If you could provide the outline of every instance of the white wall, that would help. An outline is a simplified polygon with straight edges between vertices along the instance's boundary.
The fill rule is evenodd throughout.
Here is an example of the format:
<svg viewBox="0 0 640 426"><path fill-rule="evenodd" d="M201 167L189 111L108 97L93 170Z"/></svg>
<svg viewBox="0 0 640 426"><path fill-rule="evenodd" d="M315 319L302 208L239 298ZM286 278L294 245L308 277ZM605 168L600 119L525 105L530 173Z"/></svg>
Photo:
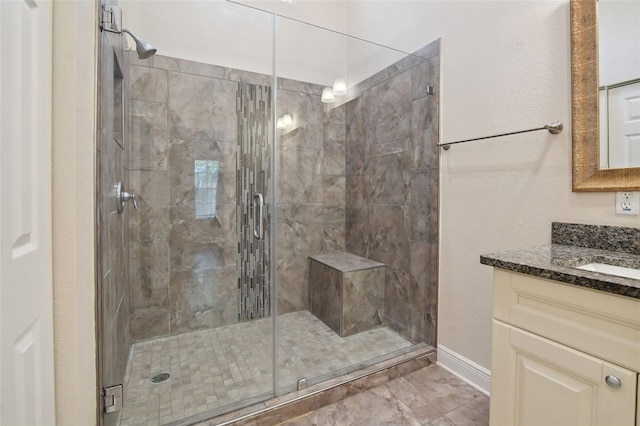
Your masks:
<svg viewBox="0 0 640 426"><path fill-rule="evenodd" d="M344 38L327 31L301 24L295 20L313 20L337 31L344 31L346 19L346 4L343 0L299 1L293 5L279 1L245 1L250 7L219 0L210 1L188 0L170 1L144 0L121 0L124 26L157 48L158 54L173 57L267 74L271 74L273 69L273 37L274 29L273 16L266 11L278 13L293 19L283 18L278 20L277 72L280 76L322 84L330 84L337 75L344 72L346 56L346 43Z"/></svg>
<svg viewBox="0 0 640 426"><path fill-rule="evenodd" d="M343 35L347 29L347 2L343 0L298 0L292 5L279 0L243 0L245 6L219 0L210 1L178 0L169 1L145 0L121 0L124 27L129 29L141 38L155 46L162 55L267 74L271 74L273 67L273 38L274 26L271 12L280 15L277 20L276 72L278 76L330 86L336 77L341 76L352 86L405 56L404 54L359 40L349 39ZM298 21L309 22L317 26L309 25Z"/></svg>
<svg viewBox="0 0 640 426"><path fill-rule="evenodd" d="M95 3L87 1L61 1L53 3L53 142L52 146L53 212L53 264L56 425L95 425L97 404L95 312L95 132L96 110L96 36L97 8ZM47 423L54 423L53 419L47 419Z"/></svg>
<svg viewBox="0 0 640 426"><path fill-rule="evenodd" d="M480 254L550 243L550 222L559 221L639 227L639 217L614 216L614 193L571 193L571 116L569 0L553 1L393 1L383 2L349 1L349 33L406 50L415 49L436 38L443 36L442 71L442 141L450 141L536 127L555 120L563 122L566 129L558 136L537 132L459 145L441 153L441 232L439 310L439 343L485 368L490 368L492 269L479 263Z"/></svg>

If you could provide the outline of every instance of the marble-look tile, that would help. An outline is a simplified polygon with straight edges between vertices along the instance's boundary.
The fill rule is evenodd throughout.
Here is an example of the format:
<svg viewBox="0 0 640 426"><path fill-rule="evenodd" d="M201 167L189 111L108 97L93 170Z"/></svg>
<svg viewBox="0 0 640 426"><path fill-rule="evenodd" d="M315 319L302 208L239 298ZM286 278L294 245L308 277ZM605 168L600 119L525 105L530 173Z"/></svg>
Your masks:
<svg viewBox="0 0 640 426"><path fill-rule="evenodd" d="M359 209L364 208L371 202L369 184L371 179L370 175L348 175L346 178L346 208Z"/></svg>
<svg viewBox="0 0 640 426"><path fill-rule="evenodd" d="M353 396L347 400L343 400L305 415L313 425L377 425L385 424L402 425L414 425L418 426L422 424L419 417L404 403L396 399L392 393L384 386L380 386Z"/></svg>
<svg viewBox="0 0 640 426"><path fill-rule="evenodd" d="M195 160L218 161L218 175L216 197L216 204L234 204L236 196L236 158L237 146L233 143L196 140L188 140L172 139L169 149L170 183L170 203L174 205L195 204L195 191L194 164Z"/></svg>
<svg viewBox="0 0 640 426"><path fill-rule="evenodd" d="M343 284L343 274L340 272L312 259L310 263L310 281L309 285L310 303L310 309L313 314L339 335L341 334L342 314Z"/></svg>
<svg viewBox="0 0 640 426"><path fill-rule="evenodd" d="M156 306L166 306L168 302L169 280L169 249L167 240L155 239L156 240L133 241L130 251L130 262L131 266L130 279L130 291L132 299L132 305L134 309L145 308Z"/></svg>
<svg viewBox="0 0 640 426"><path fill-rule="evenodd" d="M438 83L434 74L434 66L439 59L434 57L433 59L427 60L415 66L411 70L412 100L415 100L427 96L427 85L434 86Z"/></svg>
<svg viewBox="0 0 640 426"><path fill-rule="evenodd" d="M429 243L427 244L416 241L410 241L411 260L411 265L410 272L412 280L420 283L420 293L416 295L420 304L416 306L420 308L426 308L427 304L433 302L433 294L437 292L438 260L438 243ZM424 281L419 280L424 279Z"/></svg>
<svg viewBox="0 0 640 426"><path fill-rule="evenodd" d="M236 205L224 204L216 206L216 216L211 218L195 218L194 210L189 206L171 206L171 225L170 236L171 244L179 246L185 243L191 242L200 243L225 243L225 252L233 253L231 258L226 262L227 265L233 263L237 247L236 222Z"/></svg>
<svg viewBox="0 0 640 426"><path fill-rule="evenodd" d="M402 139L386 140L375 141L377 142L369 145L369 150L368 157L374 157L382 155L401 153L410 150L412 146L412 142L411 138L400 138Z"/></svg>
<svg viewBox="0 0 640 426"><path fill-rule="evenodd" d="M264 86L271 86L273 78L271 75L258 73L242 70L231 68L225 68L224 79L236 82L240 82L254 84Z"/></svg>
<svg viewBox="0 0 640 426"><path fill-rule="evenodd" d="M454 409L443 416L438 418L427 424L427 426L468 426L489 425L489 398L483 395L481 395L476 397L471 401L459 407Z"/></svg>
<svg viewBox="0 0 640 426"><path fill-rule="evenodd" d="M439 366L435 365L417 371L397 380L389 382L386 386L395 398L404 402L424 423L435 419L466 403L470 402L483 395L473 387L447 372Z"/></svg>
<svg viewBox="0 0 640 426"><path fill-rule="evenodd" d="M169 311L168 307L164 306L162 307L155 307L135 309L132 313L131 322L131 336L134 341L138 341L169 334Z"/></svg>
<svg viewBox="0 0 640 426"><path fill-rule="evenodd" d="M278 156L277 160L279 173L278 178L278 190L280 202L312 203L321 203L323 199L322 164L322 150L292 147L283 147L278 150Z"/></svg>
<svg viewBox="0 0 640 426"><path fill-rule="evenodd" d="M284 147L302 147L311 148L319 150L323 148L323 105L320 101L319 96L304 93L285 90L279 90L277 97L277 108L280 115L291 114L293 118L293 126L284 131L279 131L279 146Z"/></svg>
<svg viewBox="0 0 640 426"><path fill-rule="evenodd" d="M225 77L225 68L220 66L203 63L182 59L159 55L155 55L155 61L154 68L163 69L169 71L178 72L197 75L222 79Z"/></svg>
<svg viewBox="0 0 640 426"><path fill-rule="evenodd" d="M138 100L152 102L163 103L167 103L167 71L141 66L132 65L130 69L130 84L129 88L131 100Z"/></svg>
<svg viewBox="0 0 640 426"><path fill-rule="evenodd" d="M309 269L307 257L301 254L295 253L289 257L280 257L276 258L276 274L279 285L279 291L277 295L277 305L278 313L286 313L298 311L301 309L308 309L309 305L308 287L309 277Z"/></svg>
<svg viewBox="0 0 640 426"><path fill-rule="evenodd" d="M382 323L384 298L385 278L385 267L378 267L376 268L345 273L343 277L343 295L342 318L341 336L346 336L370 329Z"/></svg>
<svg viewBox="0 0 640 426"><path fill-rule="evenodd" d="M133 100L131 103L131 123L132 131L130 140L129 161L129 170L167 170L168 133L166 104Z"/></svg>
<svg viewBox="0 0 640 426"><path fill-rule="evenodd" d="M405 139L411 136L411 75L409 71L405 71L397 76L371 89L369 96L371 100L375 99L375 103L369 102L366 108L368 113L366 119L367 123L371 126L371 137L366 139L369 144L381 142L387 140Z"/></svg>
<svg viewBox="0 0 640 426"><path fill-rule="evenodd" d="M409 213L410 221L410 229L411 239L427 243L437 243L438 237L438 169L427 169L413 172L411 179L411 196Z"/></svg>
<svg viewBox="0 0 640 426"><path fill-rule="evenodd" d="M368 189L370 202L375 204L396 205L406 205L409 196L411 181L411 168L412 160L409 152L403 152L401 153L385 155L368 159L370 165L369 169L370 173L368 181Z"/></svg>
<svg viewBox="0 0 640 426"><path fill-rule="evenodd" d="M369 246L370 240L369 227L370 207L364 207L362 208L346 208L346 219L345 242L346 251L365 257L369 257Z"/></svg>
<svg viewBox="0 0 640 426"><path fill-rule="evenodd" d="M346 106L346 118L347 122L346 141L346 172L347 176L363 174L364 170L366 153L365 150L365 140L367 133L367 127L365 121L365 109L362 104L367 101L363 97L350 102Z"/></svg>
<svg viewBox="0 0 640 426"><path fill-rule="evenodd" d="M369 235L368 240L368 253L366 257L383 263L390 268L402 271L409 271L409 245L408 247L409 236L406 217L408 209L402 206L392 206L374 204L370 206L371 210L366 231Z"/></svg>
<svg viewBox="0 0 640 426"><path fill-rule="evenodd" d="M238 87L237 82L174 72L169 72L168 85L168 113L171 142L175 139L213 141L235 143L237 136L236 98Z"/></svg>
<svg viewBox="0 0 640 426"><path fill-rule="evenodd" d="M286 312L303 309L308 305L308 256L321 252L322 236L324 221L324 206L294 203L290 204L280 203L278 207L278 237L276 241L276 271L280 288L278 303L279 312Z"/></svg>
<svg viewBox="0 0 640 426"><path fill-rule="evenodd" d="M186 272L235 265L236 252L237 248L235 245L232 253L229 252L230 245L222 241L216 241L207 243L186 241L182 240L181 235L175 238L171 238L169 242L170 250L170 265L171 271L178 272Z"/></svg>
<svg viewBox="0 0 640 426"><path fill-rule="evenodd" d="M440 147L438 147L439 139L439 135L438 94L418 99L412 102L412 127L414 159L414 166L416 169L439 168L439 159Z"/></svg>
<svg viewBox="0 0 640 426"><path fill-rule="evenodd" d="M310 256L311 259L341 272L351 272L360 271L368 269L377 268L384 266L384 264L347 252L341 252L337 253L322 254Z"/></svg>
<svg viewBox="0 0 640 426"><path fill-rule="evenodd" d="M346 126L343 124L337 124L329 123L324 125L324 134L323 171L324 175L340 175L344 176L346 172L345 157L346 159Z"/></svg>
<svg viewBox="0 0 640 426"><path fill-rule="evenodd" d="M386 274L384 304L384 323L404 335L408 335L412 317L412 313L411 306L412 302L411 280L408 274L387 267Z"/></svg>
<svg viewBox="0 0 640 426"><path fill-rule="evenodd" d="M138 210L129 210L130 215L129 219L130 233L130 241L161 240L167 241L169 233L169 212L168 208L169 204L169 176L167 172L163 171L129 171L129 187L124 188L136 194L136 199L139 207Z"/></svg>
<svg viewBox="0 0 640 426"><path fill-rule="evenodd" d="M323 202L325 206L344 209L345 208L346 184L346 176L327 176L326 173L323 177L323 195L324 197Z"/></svg>
<svg viewBox="0 0 640 426"><path fill-rule="evenodd" d="M280 89L292 91L321 96L324 87L320 85L312 83L296 80L285 78L278 78L278 88Z"/></svg>
<svg viewBox="0 0 640 426"><path fill-rule="evenodd" d="M321 239L321 252L325 253L341 251L345 251L345 223L346 219L345 214L345 209L341 207L332 207L327 205L324 209L324 218L323 233Z"/></svg>
<svg viewBox="0 0 640 426"><path fill-rule="evenodd" d="M325 104L324 119L324 123L341 124L346 125L346 104L338 106L334 106L333 104Z"/></svg>
<svg viewBox="0 0 640 426"><path fill-rule="evenodd" d="M171 333L176 333L208 327L215 327L234 323L238 321L237 300L237 283L235 277L235 266L213 268L197 271L172 272L170 284L170 327Z"/></svg>

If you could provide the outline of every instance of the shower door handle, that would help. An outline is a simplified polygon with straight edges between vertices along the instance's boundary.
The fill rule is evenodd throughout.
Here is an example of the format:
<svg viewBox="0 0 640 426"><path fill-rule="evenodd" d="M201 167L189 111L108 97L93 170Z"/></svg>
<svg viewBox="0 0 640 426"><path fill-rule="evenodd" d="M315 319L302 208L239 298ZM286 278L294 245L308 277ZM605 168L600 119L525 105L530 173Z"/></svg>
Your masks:
<svg viewBox="0 0 640 426"><path fill-rule="evenodd" d="M262 218L264 201L263 197L261 193L256 193L253 198L254 204L254 231L253 233L255 238L259 240L263 238L263 222Z"/></svg>

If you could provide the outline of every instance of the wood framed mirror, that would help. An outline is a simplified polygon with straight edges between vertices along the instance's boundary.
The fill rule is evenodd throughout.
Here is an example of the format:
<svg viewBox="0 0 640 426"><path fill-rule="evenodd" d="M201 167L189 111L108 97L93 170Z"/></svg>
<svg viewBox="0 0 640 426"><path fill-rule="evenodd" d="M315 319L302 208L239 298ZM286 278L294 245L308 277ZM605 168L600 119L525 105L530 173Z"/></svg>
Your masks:
<svg viewBox="0 0 640 426"><path fill-rule="evenodd" d="M597 0L570 0L571 30L571 45L572 111L573 191L635 191L640 190L640 167L611 169L600 169L599 164L600 137L599 112L599 92L598 73L599 75Z"/></svg>

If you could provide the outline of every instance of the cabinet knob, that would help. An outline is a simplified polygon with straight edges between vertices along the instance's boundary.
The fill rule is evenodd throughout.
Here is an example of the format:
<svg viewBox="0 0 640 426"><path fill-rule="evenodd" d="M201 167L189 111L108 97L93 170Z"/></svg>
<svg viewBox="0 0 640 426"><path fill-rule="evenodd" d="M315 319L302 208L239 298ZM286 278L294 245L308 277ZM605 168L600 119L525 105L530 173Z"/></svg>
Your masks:
<svg viewBox="0 0 640 426"><path fill-rule="evenodd" d="M617 377L613 375L607 375L605 378L606 383L611 387L616 389L621 387L622 385L621 380Z"/></svg>

